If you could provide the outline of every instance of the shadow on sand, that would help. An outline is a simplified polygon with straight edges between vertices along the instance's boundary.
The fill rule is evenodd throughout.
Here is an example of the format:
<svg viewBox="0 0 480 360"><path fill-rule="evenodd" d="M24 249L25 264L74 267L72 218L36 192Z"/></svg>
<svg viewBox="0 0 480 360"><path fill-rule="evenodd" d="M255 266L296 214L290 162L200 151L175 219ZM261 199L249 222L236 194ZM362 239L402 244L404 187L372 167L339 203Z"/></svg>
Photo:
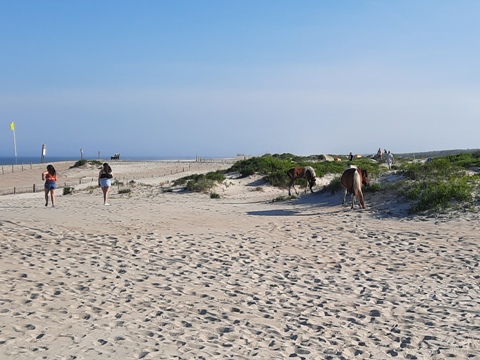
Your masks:
<svg viewBox="0 0 480 360"><path fill-rule="evenodd" d="M371 216L378 219L394 218L403 219L415 217L408 213L409 203L400 202L396 199L382 197L375 194L365 194L366 205L366 209L360 209L357 201L354 209L350 209L350 194L347 198L346 204L342 204L343 198L343 193L338 192L334 194L327 192L318 191L314 193L300 194L297 198L280 203L276 203L279 208L273 210L247 212L249 215L264 216L312 216L331 215L348 213L355 214L363 214Z"/></svg>

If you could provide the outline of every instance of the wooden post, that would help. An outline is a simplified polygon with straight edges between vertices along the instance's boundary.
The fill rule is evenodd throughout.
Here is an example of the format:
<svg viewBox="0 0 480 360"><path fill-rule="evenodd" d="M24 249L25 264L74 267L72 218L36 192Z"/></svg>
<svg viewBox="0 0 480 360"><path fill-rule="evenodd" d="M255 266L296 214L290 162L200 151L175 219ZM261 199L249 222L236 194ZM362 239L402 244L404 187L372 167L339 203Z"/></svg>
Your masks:
<svg viewBox="0 0 480 360"><path fill-rule="evenodd" d="M36 188L34 183L33 185L33 192L34 194L36 192Z"/></svg>
<svg viewBox="0 0 480 360"><path fill-rule="evenodd" d="M14 194L16 194L16 188L14 186Z"/></svg>

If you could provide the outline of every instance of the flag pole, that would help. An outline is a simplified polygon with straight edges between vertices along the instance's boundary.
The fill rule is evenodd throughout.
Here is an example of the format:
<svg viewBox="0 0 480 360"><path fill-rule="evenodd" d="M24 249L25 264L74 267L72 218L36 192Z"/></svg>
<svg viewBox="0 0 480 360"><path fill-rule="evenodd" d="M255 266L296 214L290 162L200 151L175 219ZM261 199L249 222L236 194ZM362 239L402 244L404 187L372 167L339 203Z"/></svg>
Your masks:
<svg viewBox="0 0 480 360"><path fill-rule="evenodd" d="M10 126L12 131L13 131L14 148L15 162L16 164L17 162L17 155L16 142L15 129L14 122L11 122Z"/></svg>

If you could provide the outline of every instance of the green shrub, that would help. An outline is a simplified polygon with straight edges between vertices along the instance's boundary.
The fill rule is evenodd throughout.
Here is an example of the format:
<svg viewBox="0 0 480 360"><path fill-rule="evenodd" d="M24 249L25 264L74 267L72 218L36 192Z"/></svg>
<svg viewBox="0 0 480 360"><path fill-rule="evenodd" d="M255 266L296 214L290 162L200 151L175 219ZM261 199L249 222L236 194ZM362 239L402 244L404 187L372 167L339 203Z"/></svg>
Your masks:
<svg viewBox="0 0 480 360"><path fill-rule="evenodd" d="M126 188L118 190L118 194L127 194L131 192L131 189L129 188Z"/></svg>
<svg viewBox="0 0 480 360"><path fill-rule="evenodd" d="M292 162L283 158L279 157L279 158L269 155L265 155L261 157L253 157L249 159L239 161L232 166L227 172L238 172L244 177L246 177L258 173L265 175L271 173L279 171L286 171L292 166Z"/></svg>
<svg viewBox="0 0 480 360"><path fill-rule="evenodd" d="M328 174L341 174L347 167L347 162L326 161L318 162L319 156L297 157L291 154L284 154L280 155L265 155L261 157L253 157L249 159L240 161L234 164L227 172L238 172L244 177L257 173L265 176L265 178L271 185L279 187L285 187L289 184L289 179L287 175L287 171L294 166L309 166L313 167L316 173L317 177L322 177ZM381 170L380 165L366 158L361 158L349 163L356 165L368 171L371 177L377 176ZM305 187L306 182L302 179L300 179L295 183Z"/></svg>
<svg viewBox="0 0 480 360"><path fill-rule="evenodd" d="M191 177L184 177L177 179L173 181L173 186L184 186L189 179L191 179Z"/></svg>
<svg viewBox="0 0 480 360"><path fill-rule="evenodd" d="M84 165L88 162L86 159L80 159L82 160L78 160L77 163L76 161L72 167L74 168L75 167L80 167Z"/></svg>
<svg viewBox="0 0 480 360"><path fill-rule="evenodd" d="M210 172L205 175L206 178L210 180L215 181L219 183L222 183L225 179L225 171L223 170L218 170L214 172Z"/></svg>
<svg viewBox="0 0 480 360"><path fill-rule="evenodd" d="M288 186L289 180L288 176L287 175L287 170L277 170L279 171L272 172L268 174L263 178L273 186L280 187L284 187ZM297 181L301 181L300 179Z"/></svg>
<svg viewBox="0 0 480 360"><path fill-rule="evenodd" d="M328 184L323 188L322 192L329 192L330 194L334 194L338 192L343 190L343 186L341 184L341 178L340 176L332 179L329 184Z"/></svg>
<svg viewBox="0 0 480 360"><path fill-rule="evenodd" d="M200 192L208 192L215 184L216 183L212 180L208 179L205 177L201 177L196 180L196 181L192 179L192 180L187 181L185 188L185 189L189 191Z"/></svg>
<svg viewBox="0 0 480 360"><path fill-rule="evenodd" d="M103 163L98 160L93 160L81 159L74 163L74 165L70 168L80 167L88 163L92 165L98 166L102 166Z"/></svg>
<svg viewBox="0 0 480 360"><path fill-rule="evenodd" d="M173 183L174 186L185 186L186 190L193 191L201 192L205 192L211 189L217 183L222 183L225 179L225 170L219 170L214 172L210 172L206 174L195 174L180 178L175 180Z"/></svg>
<svg viewBox="0 0 480 360"><path fill-rule="evenodd" d="M381 187L381 191L402 191L406 188L408 183L407 180L398 180L396 181L382 184Z"/></svg>
<svg viewBox="0 0 480 360"><path fill-rule="evenodd" d="M173 183L174 186L179 186L184 185L189 181L197 182L198 181L206 178L206 175L204 174L193 174L175 180Z"/></svg>
<svg viewBox="0 0 480 360"><path fill-rule="evenodd" d="M436 158L428 162L413 162L397 158L394 170L399 174L403 174L406 179L388 183L372 183L364 188L364 192L394 192L400 197L404 197L413 203L410 212L435 211L456 206L471 205L474 200L472 195L473 191L480 181L480 175L466 176L465 170L474 167L480 167L480 151L472 154L460 154ZM290 183L286 172L293 166L313 166L318 177L322 177L328 174L339 174L328 185L323 188L322 192L336 193L343 190L340 181L340 176L350 163L368 171L371 181L389 169L367 158L355 159L351 162L338 162L318 161L320 157L313 155L304 157L286 154L267 154L260 157L254 157L236 162L227 172L239 172L243 177L255 174L262 175L271 185L284 188ZM218 182L225 182L225 170L205 175L193 175L175 180L173 186L184 185L187 190L207 192ZM283 201L296 198L295 196L281 196L272 201ZM306 186L306 180L298 179L295 185Z"/></svg>
<svg viewBox="0 0 480 360"><path fill-rule="evenodd" d="M371 193L375 193L380 191L382 190L382 186L380 184L376 183L372 183L363 188L363 192Z"/></svg>
<svg viewBox="0 0 480 360"><path fill-rule="evenodd" d="M74 189L74 188L69 186L65 186L63 189L63 195L68 195L73 193Z"/></svg>
<svg viewBox="0 0 480 360"><path fill-rule="evenodd" d="M210 198L212 199L216 199L220 198L220 195L218 193L212 192L210 194Z"/></svg>
<svg viewBox="0 0 480 360"><path fill-rule="evenodd" d="M448 179L453 177L464 176L465 174L465 168L453 160L456 158L450 157L435 158L431 161L423 163L411 163L403 165L401 169L404 176L411 180L443 179Z"/></svg>
<svg viewBox="0 0 480 360"><path fill-rule="evenodd" d="M405 193L406 198L415 202L408 211L411 213L417 213L431 210L435 211L439 211L447 209L459 203L471 203L473 200L472 192L474 187L469 182L467 177L451 179L446 181L442 180L432 180L416 183L406 190Z"/></svg>
<svg viewBox="0 0 480 360"><path fill-rule="evenodd" d="M445 157L448 162L456 164L456 165L465 169L473 167L477 167L480 166L480 152L476 151L478 152L470 153L464 153L452 155Z"/></svg>
<svg viewBox="0 0 480 360"><path fill-rule="evenodd" d="M91 194L96 190L98 189L98 186L96 185L92 185L85 188L86 192L87 191Z"/></svg>
<svg viewBox="0 0 480 360"><path fill-rule="evenodd" d="M278 196L278 197L272 200L272 202L281 202L293 199L296 199L296 196L285 196L281 195L283 196Z"/></svg>
<svg viewBox="0 0 480 360"><path fill-rule="evenodd" d="M344 172L348 165L344 162L339 162L333 161L329 162L325 161L326 162L319 163L314 166L317 176L321 177L325 175L326 174L340 174Z"/></svg>

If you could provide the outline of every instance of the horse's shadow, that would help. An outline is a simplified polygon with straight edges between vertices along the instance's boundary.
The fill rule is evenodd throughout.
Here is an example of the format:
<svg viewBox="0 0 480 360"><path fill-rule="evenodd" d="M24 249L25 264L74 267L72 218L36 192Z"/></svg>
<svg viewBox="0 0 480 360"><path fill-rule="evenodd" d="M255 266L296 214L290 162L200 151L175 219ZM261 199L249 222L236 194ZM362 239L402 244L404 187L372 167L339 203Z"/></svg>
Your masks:
<svg viewBox="0 0 480 360"><path fill-rule="evenodd" d="M253 187L261 186L266 184L267 183L265 179L261 178L259 179L258 179L247 184L246 185L246 186Z"/></svg>
<svg viewBox="0 0 480 360"><path fill-rule="evenodd" d="M264 216L305 216L345 214L353 214L357 212L363 213L378 219L395 218L400 219L413 217L407 213L408 204L392 201L386 202L379 199L375 195L371 194L367 195L367 204L366 209L360 209L357 202L353 211L349 202L342 204L343 194L320 191L312 194L303 194L294 199L283 202L279 206L284 207L275 209L262 211L254 211L248 212L249 215Z"/></svg>
<svg viewBox="0 0 480 360"><path fill-rule="evenodd" d="M317 207L320 206L325 207L329 207L341 204L341 198L336 193L334 194L324 191L320 191L313 193L309 194L305 194L294 199L290 203L294 205L308 205Z"/></svg>
<svg viewBox="0 0 480 360"><path fill-rule="evenodd" d="M294 199L281 203L289 208L258 211L253 211L247 212L248 215L265 216L309 216L316 215L307 211L310 210L315 210L320 207L324 209L329 208L331 209L330 214L340 213L344 211L343 208L339 210L337 206L342 204L338 200L338 196L327 193L315 192L317 193L302 195ZM292 205L297 207L297 209L291 209Z"/></svg>
<svg viewBox="0 0 480 360"><path fill-rule="evenodd" d="M299 212L291 210L278 209L276 210L256 211L251 211L247 212L248 215L261 216L292 216L297 215L300 213Z"/></svg>

